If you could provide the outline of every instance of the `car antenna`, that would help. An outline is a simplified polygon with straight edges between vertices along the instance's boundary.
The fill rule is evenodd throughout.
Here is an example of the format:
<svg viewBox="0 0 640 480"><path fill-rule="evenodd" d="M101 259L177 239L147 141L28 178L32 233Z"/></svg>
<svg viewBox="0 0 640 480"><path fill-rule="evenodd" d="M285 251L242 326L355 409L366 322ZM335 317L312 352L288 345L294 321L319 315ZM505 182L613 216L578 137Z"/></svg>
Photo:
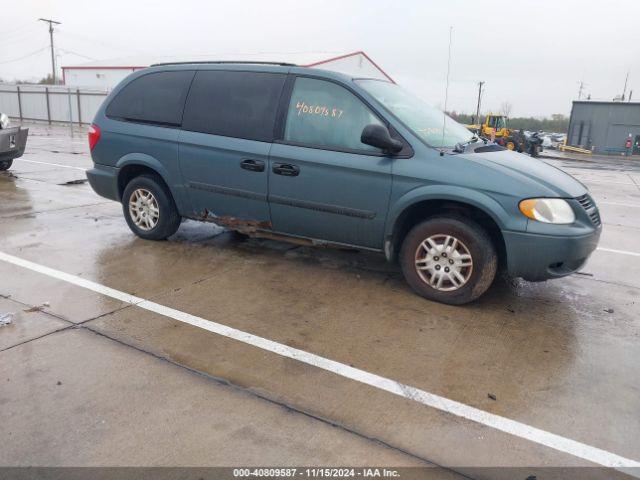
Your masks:
<svg viewBox="0 0 640 480"><path fill-rule="evenodd" d="M444 156L444 148L445 128L446 124L448 96L449 80L450 71L451 53L452 36L453 26L449 26L449 35L448 58L447 65L446 84L445 93L444 108L443 117L442 138L441 143L440 156Z"/></svg>

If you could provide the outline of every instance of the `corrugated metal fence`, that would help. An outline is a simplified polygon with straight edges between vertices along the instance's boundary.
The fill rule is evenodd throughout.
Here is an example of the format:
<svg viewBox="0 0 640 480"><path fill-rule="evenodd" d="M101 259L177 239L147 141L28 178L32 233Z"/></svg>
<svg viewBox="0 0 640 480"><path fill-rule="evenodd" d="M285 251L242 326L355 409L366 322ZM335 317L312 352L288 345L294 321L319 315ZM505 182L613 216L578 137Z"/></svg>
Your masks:
<svg viewBox="0 0 640 480"><path fill-rule="evenodd" d="M15 119L45 121L49 123L58 122L84 124L91 123L97 111L109 92L104 90L92 90L59 86L37 85L21 85L0 83L0 111Z"/></svg>

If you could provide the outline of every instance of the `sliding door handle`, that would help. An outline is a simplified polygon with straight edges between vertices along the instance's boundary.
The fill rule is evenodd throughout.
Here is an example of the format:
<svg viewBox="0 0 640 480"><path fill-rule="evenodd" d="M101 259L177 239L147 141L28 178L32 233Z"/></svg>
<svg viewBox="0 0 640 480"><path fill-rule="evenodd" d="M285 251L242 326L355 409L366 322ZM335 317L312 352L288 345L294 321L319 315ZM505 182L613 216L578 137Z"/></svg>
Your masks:
<svg viewBox="0 0 640 480"><path fill-rule="evenodd" d="M298 176L300 171L299 167L295 165L280 163L275 163L272 169L273 173L280 175L287 176Z"/></svg>

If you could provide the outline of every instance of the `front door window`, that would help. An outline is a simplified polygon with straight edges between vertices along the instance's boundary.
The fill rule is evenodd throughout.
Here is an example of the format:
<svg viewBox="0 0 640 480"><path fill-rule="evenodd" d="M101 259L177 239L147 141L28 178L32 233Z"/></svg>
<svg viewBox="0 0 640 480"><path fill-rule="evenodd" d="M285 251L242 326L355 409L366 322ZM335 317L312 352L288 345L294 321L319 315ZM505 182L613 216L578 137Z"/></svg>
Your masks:
<svg viewBox="0 0 640 480"><path fill-rule="evenodd" d="M381 152L376 148L362 143L360 139L364 127L370 124L383 124L360 99L346 89L332 82L301 77L296 79L288 111L284 135L285 142L294 144L345 151Z"/></svg>

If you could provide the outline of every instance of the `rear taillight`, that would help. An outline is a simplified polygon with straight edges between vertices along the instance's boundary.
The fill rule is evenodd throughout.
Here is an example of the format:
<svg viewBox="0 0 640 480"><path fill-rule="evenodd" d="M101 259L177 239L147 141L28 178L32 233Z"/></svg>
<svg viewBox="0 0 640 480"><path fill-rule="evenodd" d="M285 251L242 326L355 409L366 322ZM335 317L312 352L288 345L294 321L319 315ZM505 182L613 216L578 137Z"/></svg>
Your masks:
<svg viewBox="0 0 640 480"><path fill-rule="evenodd" d="M89 143L90 150L94 150L93 149L99 140L101 135L101 133L100 129L97 125L93 124L92 124L89 129L88 135Z"/></svg>

